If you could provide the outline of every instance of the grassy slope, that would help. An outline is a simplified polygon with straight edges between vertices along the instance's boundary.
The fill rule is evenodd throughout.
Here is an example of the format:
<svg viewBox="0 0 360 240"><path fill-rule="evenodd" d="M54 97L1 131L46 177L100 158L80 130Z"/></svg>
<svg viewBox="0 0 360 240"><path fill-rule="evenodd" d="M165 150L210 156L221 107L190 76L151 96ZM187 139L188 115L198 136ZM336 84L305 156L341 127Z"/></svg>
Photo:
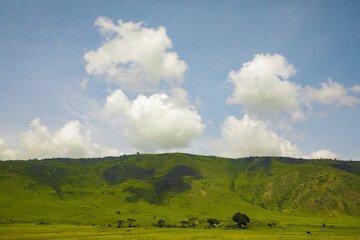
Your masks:
<svg viewBox="0 0 360 240"><path fill-rule="evenodd" d="M230 159L182 154L163 154L159 155L135 155L116 158L90 159L56 159L52 160L0 162L0 223L19 222L43 222L77 224L116 225L116 221L120 219L134 218L142 226L150 225L160 219L164 219L169 223L176 224L192 215L204 220L209 217L215 217L224 222L229 221L234 212L239 211L247 213L251 219L265 223L272 222L287 224L295 222L299 224L318 224L322 222L339 225L356 225L360 214L359 163L355 162L342 162L326 160L308 161L284 158L262 158Z"/></svg>

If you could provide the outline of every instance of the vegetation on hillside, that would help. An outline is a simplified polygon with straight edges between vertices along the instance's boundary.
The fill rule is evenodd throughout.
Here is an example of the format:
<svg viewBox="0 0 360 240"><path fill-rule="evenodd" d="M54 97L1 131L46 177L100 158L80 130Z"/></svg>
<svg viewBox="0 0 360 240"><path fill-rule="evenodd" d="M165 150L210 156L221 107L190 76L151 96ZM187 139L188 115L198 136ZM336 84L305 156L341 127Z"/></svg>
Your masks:
<svg viewBox="0 0 360 240"><path fill-rule="evenodd" d="M231 216L238 211L244 212L253 219L258 219L271 222L281 219L299 216L315 216L323 218L334 216L360 216L360 163L350 161L316 160L270 157L255 157L235 159L175 153L171 154L145 154L93 159L54 159L0 162L0 223L20 222L86 224L121 226L173 225L193 227L197 225L209 226L231 223Z"/></svg>

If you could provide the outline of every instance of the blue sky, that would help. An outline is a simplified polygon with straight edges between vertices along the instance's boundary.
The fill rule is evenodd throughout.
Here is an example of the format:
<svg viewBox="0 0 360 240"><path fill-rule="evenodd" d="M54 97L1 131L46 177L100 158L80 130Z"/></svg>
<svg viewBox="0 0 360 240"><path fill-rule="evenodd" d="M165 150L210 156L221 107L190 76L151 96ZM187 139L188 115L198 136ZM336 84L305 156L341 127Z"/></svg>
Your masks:
<svg viewBox="0 0 360 240"><path fill-rule="evenodd" d="M8 1L1 0L0 5L0 154L0 159L20 159L54 157L83 157L111 155L136 152L170 152L177 151L235 157L262 155L276 155L300 157L324 157L348 159L360 159L360 110L360 5L359 1Z"/></svg>

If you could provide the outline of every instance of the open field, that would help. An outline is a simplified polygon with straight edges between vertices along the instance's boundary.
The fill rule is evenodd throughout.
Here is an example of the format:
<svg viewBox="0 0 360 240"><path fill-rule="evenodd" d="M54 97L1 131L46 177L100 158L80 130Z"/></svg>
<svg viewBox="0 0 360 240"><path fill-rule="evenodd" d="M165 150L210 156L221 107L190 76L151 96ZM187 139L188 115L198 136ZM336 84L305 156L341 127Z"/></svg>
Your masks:
<svg viewBox="0 0 360 240"><path fill-rule="evenodd" d="M0 225L0 239L91 239L175 239L179 240L198 239L360 239L360 228L354 227L329 227L323 228L319 226L292 226L269 228L230 229L211 229L155 228L131 228L129 232L127 230L130 228L123 228L91 226L55 225L48 225L44 226L32 224L11 224L7 225ZM306 231L310 231L312 235L306 234Z"/></svg>

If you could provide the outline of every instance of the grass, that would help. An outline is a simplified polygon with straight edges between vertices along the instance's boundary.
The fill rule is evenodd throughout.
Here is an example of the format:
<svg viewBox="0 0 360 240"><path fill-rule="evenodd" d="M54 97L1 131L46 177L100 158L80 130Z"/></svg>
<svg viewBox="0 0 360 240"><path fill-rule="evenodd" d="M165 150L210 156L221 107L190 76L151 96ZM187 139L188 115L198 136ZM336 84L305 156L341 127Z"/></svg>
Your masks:
<svg viewBox="0 0 360 240"><path fill-rule="evenodd" d="M37 161L22 161L0 162L0 239L193 239L360 239L360 164L353 162L344 162L325 160L309 160L265 157L261 158L229 159L181 154L161 154L159 155L137 155L98 159L56 159ZM231 224L231 216L238 211L245 213L252 219L249 229L205 229L207 225L206 218L216 218L223 225ZM200 220L199 228L155 228L151 226L160 219L165 220L166 224L179 226L181 221L187 220L191 217L196 217ZM116 228L118 220L125 221L129 218L135 219L138 226L127 233L124 228ZM41 222L51 223L49 225L35 225ZM275 223L276 227L269 227L268 223ZM321 230L324 222L327 227ZM306 231L313 232L309 236Z"/></svg>
<svg viewBox="0 0 360 240"><path fill-rule="evenodd" d="M0 225L0 239L19 239L23 240L30 239L120 239L138 240L143 239L174 239L179 240L202 239L360 239L360 228L352 227L335 227L305 226L267 227L251 227L248 229L200 229L178 228L122 228L94 226L55 225L14 224ZM306 231L311 231L311 235L307 234Z"/></svg>

